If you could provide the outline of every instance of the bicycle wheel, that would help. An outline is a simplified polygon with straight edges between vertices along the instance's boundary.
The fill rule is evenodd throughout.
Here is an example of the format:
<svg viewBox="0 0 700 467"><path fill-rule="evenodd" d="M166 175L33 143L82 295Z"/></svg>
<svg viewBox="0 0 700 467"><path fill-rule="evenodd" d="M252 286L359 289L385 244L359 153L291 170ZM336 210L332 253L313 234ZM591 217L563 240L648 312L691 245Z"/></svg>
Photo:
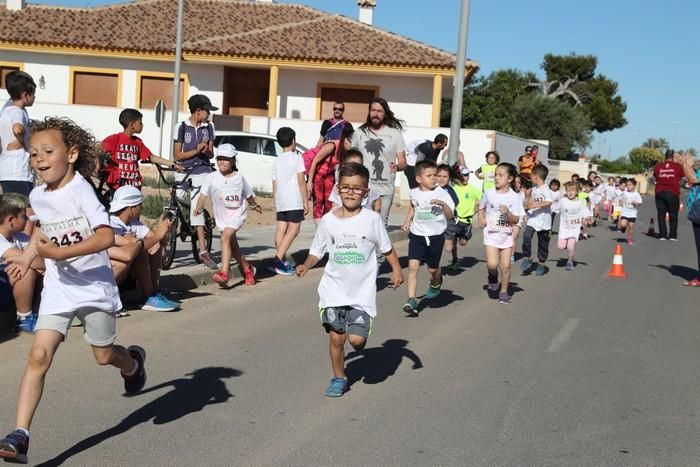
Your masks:
<svg viewBox="0 0 700 467"><path fill-rule="evenodd" d="M214 226L215 222L211 217L207 210L203 210L202 213L204 220L205 237L206 251L211 253ZM201 263L199 255L198 239L195 226L192 229L192 251L194 259L197 263Z"/></svg>
<svg viewBox="0 0 700 467"><path fill-rule="evenodd" d="M171 266L174 259L176 248L178 234L179 220L176 215L173 221L170 230L166 236L166 240L163 253L161 265L163 270L168 270Z"/></svg>

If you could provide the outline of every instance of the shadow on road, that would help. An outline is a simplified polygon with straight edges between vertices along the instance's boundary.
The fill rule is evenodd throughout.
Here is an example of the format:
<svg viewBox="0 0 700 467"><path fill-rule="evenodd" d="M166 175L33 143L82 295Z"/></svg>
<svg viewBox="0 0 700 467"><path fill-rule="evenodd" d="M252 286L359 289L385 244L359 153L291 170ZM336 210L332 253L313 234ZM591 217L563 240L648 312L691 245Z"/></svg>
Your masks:
<svg viewBox="0 0 700 467"><path fill-rule="evenodd" d="M405 357L413 362L412 370L418 369L423 367L421 360L414 352L406 347L408 341L401 339L391 339L384 342L381 347L366 348L362 350L352 352L346 355L346 375L348 379L348 387L361 380L366 384L377 384L386 381L390 376L394 375Z"/></svg>
<svg viewBox="0 0 700 467"><path fill-rule="evenodd" d="M227 402L233 395L228 392L224 379L239 376L244 373L237 369L222 367L208 367L198 369L187 375L192 378L181 378L165 382L144 390L135 397L164 388L172 386L172 390L145 405L128 416L115 426L84 439L53 458L39 465L46 466L59 466L74 456L90 449L111 438L124 433L140 424L145 423L152 419L155 425L166 424L177 420L189 414L203 410L205 406Z"/></svg>
<svg viewBox="0 0 700 467"><path fill-rule="evenodd" d="M684 266L676 265L672 265L650 264L649 266L655 267L669 272L674 276L679 277L687 281L689 281L695 278L697 273L694 269Z"/></svg>
<svg viewBox="0 0 700 467"><path fill-rule="evenodd" d="M430 299L426 298L422 298L418 304L418 311L422 311L426 309L433 309L444 308L457 301L463 301L464 297L457 295L452 291L447 289L442 289L440 293L436 298Z"/></svg>

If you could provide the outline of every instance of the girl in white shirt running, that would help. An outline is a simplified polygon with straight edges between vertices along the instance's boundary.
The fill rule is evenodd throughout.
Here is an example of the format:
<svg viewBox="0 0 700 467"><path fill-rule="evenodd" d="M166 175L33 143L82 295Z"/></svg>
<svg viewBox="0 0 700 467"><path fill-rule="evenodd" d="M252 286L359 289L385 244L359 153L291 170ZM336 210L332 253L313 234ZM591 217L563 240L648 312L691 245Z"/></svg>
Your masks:
<svg viewBox="0 0 700 467"><path fill-rule="evenodd" d="M107 212L98 200L93 189L83 176L88 177L94 172L97 156L95 140L91 135L68 119L48 118L33 125L29 148L31 167L45 183L31 191L30 198L40 229L34 229L33 237L22 255L14 258L24 274L37 254L45 259L46 270L38 319L27 365L20 385L15 430L0 441L0 457L26 463L29 440L29 428L43 391L45 379L59 345L65 339L74 316L84 324L84 339L91 344L94 357L99 365L111 365L120 368L127 394L137 394L144 386L146 379L144 364L145 352L140 346L126 348L114 344L116 337L116 314L122 307L106 250L114 244L114 237Z"/></svg>

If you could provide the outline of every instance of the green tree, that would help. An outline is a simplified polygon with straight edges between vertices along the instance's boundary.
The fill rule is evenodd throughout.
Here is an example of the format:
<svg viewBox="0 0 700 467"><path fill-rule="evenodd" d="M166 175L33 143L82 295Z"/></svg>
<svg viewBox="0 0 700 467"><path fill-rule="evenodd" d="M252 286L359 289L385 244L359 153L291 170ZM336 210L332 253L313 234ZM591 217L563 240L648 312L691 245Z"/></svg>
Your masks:
<svg viewBox="0 0 700 467"><path fill-rule="evenodd" d="M549 150L549 157L555 159L569 159L573 157L574 148L582 149L588 146L591 140L590 120L584 114L562 101L533 94L528 94L517 97L512 110L513 135L530 139L548 139L550 143Z"/></svg>
<svg viewBox="0 0 700 467"><path fill-rule="evenodd" d="M667 151L670 147L670 143L664 138L648 138L645 142L641 143L643 148L651 148L656 149L662 152Z"/></svg>
<svg viewBox="0 0 700 467"><path fill-rule="evenodd" d="M659 162L663 161L664 157L660 150L658 149L647 147L636 147L631 150L628 155L630 162L645 169L647 169Z"/></svg>
<svg viewBox="0 0 700 467"><path fill-rule="evenodd" d="M644 172L644 170L641 166L631 163L629 159L625 157L621 157L615 160L607 160L599 157L594 157L591 162L598 165L599 172L604 173L632 174L636 174Z"/></svg>

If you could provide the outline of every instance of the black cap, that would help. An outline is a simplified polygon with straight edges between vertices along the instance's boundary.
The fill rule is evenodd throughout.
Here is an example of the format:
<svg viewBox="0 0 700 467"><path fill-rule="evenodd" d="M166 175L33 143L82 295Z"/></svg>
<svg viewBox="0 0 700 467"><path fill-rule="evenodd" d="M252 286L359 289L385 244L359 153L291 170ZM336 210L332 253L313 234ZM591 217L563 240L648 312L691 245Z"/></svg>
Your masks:
<svg viewBox="0 0 700 467"><path fill-rule="evenodd" d="M188 99L188 103L190 112L194 112L198 109L202 109L210 111L214 111L218 110L218 107L213 106L210 100L207 96L200 94L195 94Z"/></svg>

